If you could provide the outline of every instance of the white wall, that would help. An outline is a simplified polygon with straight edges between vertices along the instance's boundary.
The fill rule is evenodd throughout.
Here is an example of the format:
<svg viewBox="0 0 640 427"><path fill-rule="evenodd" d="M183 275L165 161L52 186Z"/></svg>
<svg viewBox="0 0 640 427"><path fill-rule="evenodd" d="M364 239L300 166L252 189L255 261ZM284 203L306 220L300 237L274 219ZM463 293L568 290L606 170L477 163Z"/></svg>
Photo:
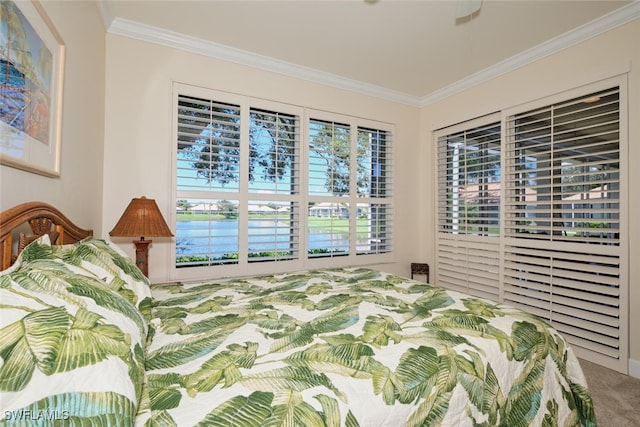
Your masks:
<svg viewBox="0 0 640 427"><path fill-rule="evenodd" d="M630 235L629 256L630 261L629 282L630 344L630 373L640 378L640 285L640 262L640 223L633 219L640 218L640 171L636 164L640 161L640 28L640 20L636 21L509 73L424 108L421 113L422 147L422 157L433 158L434 152L433 130L574 88L623 73L628 75L629 150L630 178L629 201ZM419 192L425 195L421 209L424 214L423 228L419 231L425 244L422 248L421 256L433 263L435 256L434 226L435 216L434 173L429 171L421 177L422 187ZM627 303L627 298L621 298L622 304ZM435 161L430 163L435 168Z"/></svg>
<svg viewBox="0 0 640 427"><path fill-rule="evenodd" d="M108 33L106 61L106 106L104 174L104 218L100 232L105 236L111 230L131 198L143 196L154 198L169 223L175 208L171 200L174 183L172 176L172 156L176 148L172 136L173 113L172 86L173 81L207 88L360 117L395 124L394 156L396 160L394 174L395 207L394 216L394 235L399 243L395 246L397 263L384 266L386 270L398 274L409 275L409 262L417 260L414 255L419 243L413 238L414 226L420 221L419 212L411 207L419 197L418 184L415 180L415 170L426 164L416 154L419 150L419 108L381 100L245 66ZM154 238L149 253L149 277L154 282L170 280L171 239ZM130 238L114 238L113 241L133 256L134 248Z"/></svg>
<svg viewBox="0 0 640 427"><path fill-rule="evenodd" d="M56 206L73 221L84 228L99 228L102 215L101 197L102 187L102 167L104 107L104 59L105 53L104 28L96 5L92 2L41 2L44 8L60 34L66 46L66 64L65 69L62 122L61 173L59 178L51 178L0 165L0 210L4 210L17 204L29 201L44 201Z"/></svg>

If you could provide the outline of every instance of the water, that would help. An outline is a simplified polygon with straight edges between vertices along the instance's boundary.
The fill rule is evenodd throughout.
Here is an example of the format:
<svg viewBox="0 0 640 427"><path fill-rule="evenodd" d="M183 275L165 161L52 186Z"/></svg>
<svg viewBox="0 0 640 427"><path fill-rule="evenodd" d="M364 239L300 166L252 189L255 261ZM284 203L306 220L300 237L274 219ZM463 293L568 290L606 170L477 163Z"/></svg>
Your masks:
<svg viewBox="0 0 640 427"><path fill-rule="evenodd" d="M201 252L202 248L196 249L197 244L203 245L207 242L215 242L215 253L233 253L238 251L237 245L238 233L238 220L231 219L229 220L217 220L212 223L205 221L177 221L176 228L176 241L179 246L179 255L187 255ZM260 251L285 250L289 247L290 239L290 229L287 221L280 221L276 219L257 219L248 221L249 239L249 249L253 251ZM319 230L309 230L307 234L308 250L328 248L330 241L333 248L342 248L347 249L349 245L349 233L335 233Z"/></svg>

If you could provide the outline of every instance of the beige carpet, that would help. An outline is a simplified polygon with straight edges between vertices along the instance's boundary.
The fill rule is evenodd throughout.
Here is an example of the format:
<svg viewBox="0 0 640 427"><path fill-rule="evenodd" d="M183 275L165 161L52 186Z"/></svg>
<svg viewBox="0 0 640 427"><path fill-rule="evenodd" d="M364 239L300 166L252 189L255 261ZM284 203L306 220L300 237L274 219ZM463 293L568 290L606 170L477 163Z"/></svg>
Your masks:
<svg viewBox="0 0 640 427"><path fill-rule="evenodd" d="M599 427L640 427L640 379L624 375L596 364L584 360L580 360L594 402L596 415Z"/></svg>

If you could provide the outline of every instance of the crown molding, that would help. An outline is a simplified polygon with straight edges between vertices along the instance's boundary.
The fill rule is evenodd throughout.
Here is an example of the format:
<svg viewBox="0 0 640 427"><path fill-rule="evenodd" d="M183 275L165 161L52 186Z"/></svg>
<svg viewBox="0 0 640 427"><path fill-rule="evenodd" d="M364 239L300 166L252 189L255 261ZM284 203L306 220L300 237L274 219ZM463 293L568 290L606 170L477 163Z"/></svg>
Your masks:
<svg viewBox="0 0 640 427"><path fill-rule="evenodd" d="M179 33L116 17L112 22L108 30L109 33L127 37L185 51L256 68L338 88L414 106L418 105L419 97L396 91L329 73L279 60L269 57Z"/></svg>
<svg viewBox="0 0 640 427"><path fill-rule="evenodd" d="M597 19L578 27L555 38L549 40L480 71L433 92L421 98L418 105L423 107L434 103L524 66L573 46L611 30L640 18L640 0L635 0L630 3Z"/></svg>
<svg viewBox="0 0 640 427"><path fill-rule="evenodd" d="M172 31L113 16L106 1L98 0L99 8L108 33L126 37L248 66L308 81L412 106L423 107L439 101L560 51L632 21L640 18L640 0L635 0L623 7L550 40L500 62L422 97L415 96L394 90L287 62Z"/></svg>

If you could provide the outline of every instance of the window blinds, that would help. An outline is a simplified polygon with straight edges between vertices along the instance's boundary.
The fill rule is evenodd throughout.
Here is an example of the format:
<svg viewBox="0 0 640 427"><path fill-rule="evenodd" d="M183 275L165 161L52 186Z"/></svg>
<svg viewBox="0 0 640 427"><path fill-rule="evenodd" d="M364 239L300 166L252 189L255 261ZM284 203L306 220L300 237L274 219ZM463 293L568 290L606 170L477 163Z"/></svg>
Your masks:
<svg viewBox="0 0 640 427"><path fill-rule="evenodd" d="M309 120L308 157L308 228L307 240L309 258L334 257L352 255L373 255L392 252L393 222L391 169L392 161L391 131L358 125L357 120L349 123L313 118Z"/></svg>
<svg viewBox="0 0 640 427"><path fill-rule="evenodd" d="M240 178L240 106L193 97L180 96L178 100L177 161L177 175L178 189L197 191L238 191Z"/></svg>
<svg viewBox="0 0 640 427"><path fill-rule="evenodd" d="M627 372L628 350L628 257L626 246L625 195L627 170L624 161L624 121L626 113L622 78L593 85L591 91L575 90L564 97L556 95L553 102L538 101L503 112L502 126L491 116L437 131L437 239L436 280L440 285L508 303L546 319L564 335L581 357L623 372Z"/></svg>
<svg viewBox="0 0 640 427"><path fill-rule="evenodd" d="M356 204L356 255L363 255L388 253L392 252L393 230L393 210L392 205L389 201L392 195L392 175L391 171L392 159L391 132L367 127L357 127L357 160L356 164L357 176L357 194L358 200Z"/></svg>
<svg viewBox="0 0 640 427"><path fill-rule="evenodd" d="M299 185L300 181L300 149L298 141L300 141L299 120L297 116L278 112L252 108L250 113L249 164L249 192L280 194L297 194L301 191Z"/></svg>
<svg viewBox="0 0 640 427"><path fill-rule="evenodd" d="M497 235L499 222L501 179L500 170L501 130L500 123L494 122L442 136L438 140L438 168L439 172L438 199L438 227L440 232L464 235Z"/></svg>
<svg viewBox="0 0 640 427"><path fill-rule="evenodd" d="M299 255L299 245L300 215L298 202L257 201L251 200L248 207L249 220L247 224L249 262L276 261L296 259Z"/></svg>
<svg viewBox="0 0 640 427"><path fill-rule="evenodd" d="M176 162L177 214L176 267L184 267L298 259L300 253L300 123L299 115L198 97L179 95L177 102L177 151Z"/></svg>
<svg viewBox="0 0 640 427"><path fill-rule="evenodd" d="M620 160L620 92L618 86L550 105L511 115L507 120L507 130L504 217L505 226L504 265L504 300L549 320L551 324L564 334L572 345L593 359L608 359L608 366L618 369L626 369L626 312L623 307L625 288L623 279L624 255L621 249L621 177L623 173Z"/></svg>
<svg viewBox="0 0 640 427"><path fill-rule="evenodd" d="M179 199L177 203L176 264L177 268L218 265L225 264L237 264L239 249L239 229L238 222L232 219L237 217L239 200L219 199L201 199L189 198L187 199Z"/></svg>
<svg viewBox="0 0 640 427"><path fill-rule="evenodd" d="M499 298L499 221L501 205L501 126L493 116L468 128L464 126L450 133L445 131L437 140L438 189L437 244L437 283L443 286L495 300Z"/></svg>
<svg viewBox="0 0 640 427"><path fill-rule="evenodd" d="M392 126L388 124L285 104L174 83L176 153L175 186L176 210L176 279L201 276L204 271L193 267L216 266L216 274L238 274L329 265L330 258L336 258L334 265L351 265L389 260L393 245L393 214L391 168L392 162Z"/></svg>
<svg viewBox="0 0 640 427"><path fill-rule="evenodd" d="M509 118L507 131L510 139L507 154L509 169L506 179L510 202L505 210L506 235L512 237L546 238L556 241L573 241L608 244L619 244L620 177L619 139L619 101L617 88L592 94L558 104L517 114Z"/></svg>

